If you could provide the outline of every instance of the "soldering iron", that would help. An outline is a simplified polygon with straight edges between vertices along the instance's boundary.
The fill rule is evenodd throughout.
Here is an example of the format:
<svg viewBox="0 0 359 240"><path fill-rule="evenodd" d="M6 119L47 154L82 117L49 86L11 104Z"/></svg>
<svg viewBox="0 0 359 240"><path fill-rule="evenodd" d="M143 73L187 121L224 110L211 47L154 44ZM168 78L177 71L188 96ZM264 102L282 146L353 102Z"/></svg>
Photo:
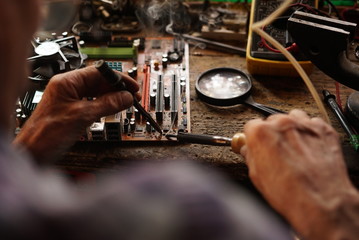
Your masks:
<svg viewBox="0 0 359 240"><path fill-rule="evenodd" d="M179 132L176 134L167 134L165 135L167 139L172 140L176 140L179 142L188 143L192 143L208 145L219 146L231 146L231 149L236 153L240 153L241 148L245 145L245 135L242 133L237 133L231 138L220 136L201 134L195 134L189 133Z"/></svg>
<svg viewBox="0 0 359 240"><path fill-rule="evenodd" d="M110 85L119 89L120 90L127 90L126 84L124 82L121 78L121 75L117 74L112 68L110 68L104 60L100 60L95 63L95 65L96 69L101 73L104 78L108 81ZM139 102L136 97L133 97L134 99L133 105L145 119L149 122L152 127L162 135L162 130L160 126L142 106Z"/></svg>

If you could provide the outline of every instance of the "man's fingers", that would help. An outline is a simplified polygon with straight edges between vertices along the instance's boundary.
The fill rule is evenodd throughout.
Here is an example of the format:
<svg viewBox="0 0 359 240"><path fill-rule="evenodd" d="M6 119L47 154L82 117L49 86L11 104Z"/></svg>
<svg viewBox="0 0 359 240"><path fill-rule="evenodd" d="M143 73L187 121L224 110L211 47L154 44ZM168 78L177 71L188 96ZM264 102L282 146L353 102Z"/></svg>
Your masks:
<svg viewBox="0 0 359 240"><path fill-rule="evenodd" d="M242 146L240 150L240 154L244 157L246 157L247 151L247 146L245 145L243 146Z"/></svg>
<svg viewBox="0 0 359 240"><path fill-rule="evenodd" d="M297 109L293 109L295 110L291 110L289 114L289 116L293 117L297 119L310 119L310 118L307 113L304 112L304 111Z"/></svg>
<svg viewBox="0 0 359 240"><path fill-rule="evenodd" d="M104 95L92 101L89 101L85 102L85 109L84 109L92 119L88 119L89 122L94 121L99 118L105 116L107 116L115 114L128 108L133 105L133 96L130 92L126 91L121 91L119 92L111 92Z"/></svg>
<svg viewBox="0 0 359 240"><path fill-rule="evenodd" d="M95 97L102 94L115 89L112 89L107 81L101 74L94 66L84 68L80 69L57 75L51 81L57 81L61 82L66 86L70 88L75 89L76 93L80 98L87 97ZM121 75L122 79L125 83L127 88L131 93L135 93L139 91L139 86L136 81L127 75L119 73Z"/></svg>
<svg viewBox="0 0 359 240"><path fill-rule="evenodd" d="M246 135L246 131L251 129L254 126L258 126L256 125L261 124L265 122L265 120L259 119L255 119L248 121L244 126L244 132Z"/></svg>

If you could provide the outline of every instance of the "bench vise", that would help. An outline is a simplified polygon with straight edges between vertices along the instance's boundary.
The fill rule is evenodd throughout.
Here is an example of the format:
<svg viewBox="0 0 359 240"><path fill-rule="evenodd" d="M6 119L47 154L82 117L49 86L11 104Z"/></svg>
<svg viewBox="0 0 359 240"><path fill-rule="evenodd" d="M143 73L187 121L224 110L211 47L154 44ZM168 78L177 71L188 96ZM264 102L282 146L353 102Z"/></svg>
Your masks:
<svg viewBox="0 0 359 240"><path fill-rule="evenodd" d="M302 52L307 56L310 61L326 74L335 80L347 86L356 90L359 90L359 66L348 59L348 49L355 36L356 24L348 22L330 18L312 14L299 11L295 11L288 20L287 27L290 34Z"/></svg>

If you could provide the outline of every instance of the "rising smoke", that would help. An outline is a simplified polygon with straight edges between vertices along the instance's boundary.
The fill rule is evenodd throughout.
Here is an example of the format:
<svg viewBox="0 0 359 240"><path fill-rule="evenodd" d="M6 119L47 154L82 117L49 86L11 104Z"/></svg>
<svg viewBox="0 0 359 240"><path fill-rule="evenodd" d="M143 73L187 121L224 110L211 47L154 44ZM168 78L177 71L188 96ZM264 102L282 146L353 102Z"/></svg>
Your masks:
<svg viewBox="0 0 359 240"><path fill-rule="evenodd" d="M183 33L187 33L195 29L198 21L196 15L190 13L189 8L184 2L183 0L151 0L149 1L136 1L137 8L136 15L140 22L144 25L147 30L154 32L163 33L168 32Z"/></svg>

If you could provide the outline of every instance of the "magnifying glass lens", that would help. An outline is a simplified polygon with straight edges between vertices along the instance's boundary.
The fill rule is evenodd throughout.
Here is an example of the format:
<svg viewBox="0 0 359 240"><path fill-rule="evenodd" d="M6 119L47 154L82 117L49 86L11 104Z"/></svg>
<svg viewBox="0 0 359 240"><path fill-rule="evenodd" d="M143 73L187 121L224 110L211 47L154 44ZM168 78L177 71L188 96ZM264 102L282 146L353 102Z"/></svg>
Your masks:
<svg viewBox="0 0 359 240"><path fill-rule="evenodd" d="M202 100L211 105L220 106L233 106L239 104L242 100L247 98L249 94L252 87L252 83L249 76L242 71L232 68L222 67L208 70L200 75L196 82L196 90L197 94Z"/></svg>
<svg viewBox="0 0 359 240"><path fill-rule="evenodd" d="M251 87L251 83L247 79L242 76L235 73L226 72L222 73L216 73L214 72L202 77L200 81L198 82L198 86L202 93L210 97L218 99L229 99L237 97L243 95L249 91Z"/></svg>
<svg viewBox="0 0 359 240"><path fill-rule="evenodd" d="M267 116L271 114L280 113L284 112L270 107L268 107L263 105L255 102L250 96L250 91L252 87L252 82L249 75L237 69L223 67L225 68L217 68L209 70L201 74L197 80L196 85L196 90L197 94L201 100L211 105L223 107L234 106L243 103L252 107L257 110L262 112Z"/></svg>

